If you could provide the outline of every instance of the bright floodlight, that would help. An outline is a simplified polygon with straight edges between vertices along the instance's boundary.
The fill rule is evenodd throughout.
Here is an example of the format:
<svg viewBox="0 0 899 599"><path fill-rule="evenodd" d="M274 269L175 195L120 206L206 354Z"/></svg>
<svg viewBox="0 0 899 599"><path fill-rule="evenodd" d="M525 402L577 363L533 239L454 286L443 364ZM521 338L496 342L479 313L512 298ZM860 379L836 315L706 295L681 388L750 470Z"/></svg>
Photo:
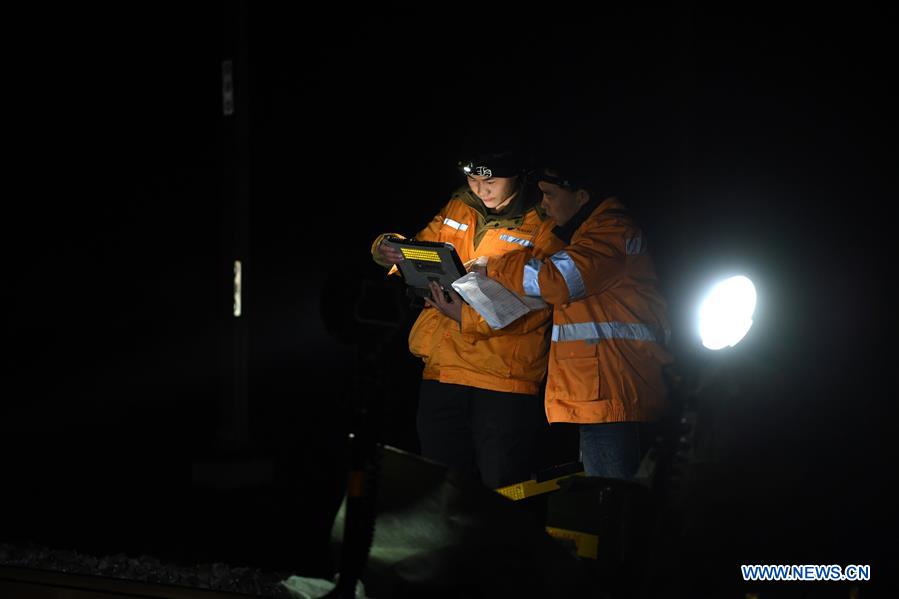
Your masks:
<svg viewBox="0 0 899 599"><path fill-rule="evenodd" d="M707 349L716 350L735 345L744 337L753 324L752 317L756 303L756 290L750 279L744 276L734 276L716 284L703 301L699 310L699 331L702 343Z"/></svg>

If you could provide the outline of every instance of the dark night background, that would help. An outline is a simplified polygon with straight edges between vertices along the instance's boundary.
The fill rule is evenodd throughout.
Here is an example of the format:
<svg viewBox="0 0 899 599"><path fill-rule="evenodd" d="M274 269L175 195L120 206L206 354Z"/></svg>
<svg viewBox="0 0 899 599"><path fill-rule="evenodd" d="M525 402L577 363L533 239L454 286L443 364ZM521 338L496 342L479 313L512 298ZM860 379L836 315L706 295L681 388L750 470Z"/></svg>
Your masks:
<svg viewBox="0 0 899 599"><path fill-rule="evenodd" d="M224 561L326 576L322 550L342 483L358 342L369 348L373 330L354 325L353 306L365 284L368 317L410 317L390 304L393 290L367 256L374 235L389 230L412 234L437 212L461 180L453 167L465 133L500 114L532 131L574 131L615 178L620 197L644 217L685 364L695 359L689 312L703 283L730 269L748 272L760 290L756 325L740 350L748 392L722 409L727 459L719 485L707 490L709 538L691 557L735 587L739 563L870 564L877 588L894 583L896 422L893 209L896 193L895 10L870 8L793 10L743 3L720 6L686 3L652 9L538 7L524 19L463 5L415 11L394 7L352 13L334 5L293 12L271 6L189 8L148 3L139 8L12 10L5 19L4 56L3 332L5 350L0 437L2 457L0 543L36 543L86 552L148 554L176 562ZM240 448L221 441L222 403L232 393L230 264L243 259L250 443ZM405 328L381 349L388 395L384 441L413 452L418 367L404 348ZM274 464L270 482L221 491L196 483L195 462L253 458ZM222 117L220 62L243 55L235 81L239 121ZM225 173L249 169L246 219L233 210L234 185ZM245 143L233 133L236 121L247 128Z"/></svg>

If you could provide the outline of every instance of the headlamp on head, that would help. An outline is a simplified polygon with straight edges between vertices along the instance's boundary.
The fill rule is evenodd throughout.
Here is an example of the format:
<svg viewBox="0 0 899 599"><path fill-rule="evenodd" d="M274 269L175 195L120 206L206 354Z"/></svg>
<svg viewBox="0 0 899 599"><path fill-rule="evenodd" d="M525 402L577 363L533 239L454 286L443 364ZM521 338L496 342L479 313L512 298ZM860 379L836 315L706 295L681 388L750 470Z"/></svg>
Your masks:
<svg viewBox="0 0 899 599"><path fill-rule="evenodd" d="M515 177L525 172L521 159L511 152L506 152L497 154L486 154L478 156L472 159L460 161L458 165L460 169L466 176L492 178L490 177L508 178Z"/></svg>
<svg viewBox="0 0 899 599"><path fill-rule="evenodd" d="M493 170L487 166L481 165L475 165L474 162L469 161L468 163L459 163L463 172L468 176L479 176L487 178L493 177Z"/></svg>

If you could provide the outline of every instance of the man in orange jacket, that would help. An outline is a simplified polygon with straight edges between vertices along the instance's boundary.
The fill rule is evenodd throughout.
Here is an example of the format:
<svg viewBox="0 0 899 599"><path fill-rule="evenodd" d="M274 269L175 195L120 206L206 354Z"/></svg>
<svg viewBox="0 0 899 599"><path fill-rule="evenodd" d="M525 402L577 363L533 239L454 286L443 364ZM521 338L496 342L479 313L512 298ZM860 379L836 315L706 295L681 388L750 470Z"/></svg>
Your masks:
<svg viewBox="0 0 899 599"><path fill-rule="evenodd" d="M531 312L500 330L495 330L453 290L448 290L449 300L436 286L409 334L409 350L425 362L416 424L423 456L479 477L488 487L495 488L529 479L535 468L537 444L546 422L539 393L547 365L551 308ZM551 222L538 212L536 190L527 180L525 163L514 150L482 154L460 165L468 185L456 190L449 201L415 239L452 243L463 262L471 262L481 257L494 258L523 247L531 247ZM394 272L402 254L381 244L387 233L375 239L371 249L374 260Z"/></svg>
<svg viewBox="0 0 899 599"><path fill-rule="evenodd" d="M657 281L644 234L619 199L598 194L599 188L591 182L590 172L571 160L558 168L546 169L538 177L538 185L543 194L542 205L557 226L537 238L533 247L492 258L480 271L518 293L538 297L554 306L552 336L545 401L549 422L579 423L581 457L588 475L632 479L646 450L645 423L658 419L667 405L663 369L672 359L666 348L669 331L665 303L657 288Z"/></svg>

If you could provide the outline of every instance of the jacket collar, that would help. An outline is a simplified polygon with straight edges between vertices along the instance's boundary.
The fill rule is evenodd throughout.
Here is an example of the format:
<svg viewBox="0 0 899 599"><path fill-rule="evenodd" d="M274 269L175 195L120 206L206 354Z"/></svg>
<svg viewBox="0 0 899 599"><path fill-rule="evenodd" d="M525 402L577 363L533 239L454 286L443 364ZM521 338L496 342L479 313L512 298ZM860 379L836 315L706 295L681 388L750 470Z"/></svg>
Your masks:
<svg viewBox="0 0 899 599"><path fill-rule="evenodd" d="M616 197L608 197L604 199L600 196L591 199L585 204L580 209L565 225L554 227L552 231L555 236L564 241L566 245L570 244L574 234L594 212L604 212L613 211L616 213L623 213L625 208Z"/></svg>
<svg viewBox="0 0 899 599"><path fill-rule="evenodd" d="M521 189L518 194L506 208L501 213L493 213L487 210L482 201L465 186L457 190L453 196L475 210L479 216L479 220L484 223L499 227L510 226L520 226L526 213L537 205L535 194L529 192L527 187Z"/></svg>

